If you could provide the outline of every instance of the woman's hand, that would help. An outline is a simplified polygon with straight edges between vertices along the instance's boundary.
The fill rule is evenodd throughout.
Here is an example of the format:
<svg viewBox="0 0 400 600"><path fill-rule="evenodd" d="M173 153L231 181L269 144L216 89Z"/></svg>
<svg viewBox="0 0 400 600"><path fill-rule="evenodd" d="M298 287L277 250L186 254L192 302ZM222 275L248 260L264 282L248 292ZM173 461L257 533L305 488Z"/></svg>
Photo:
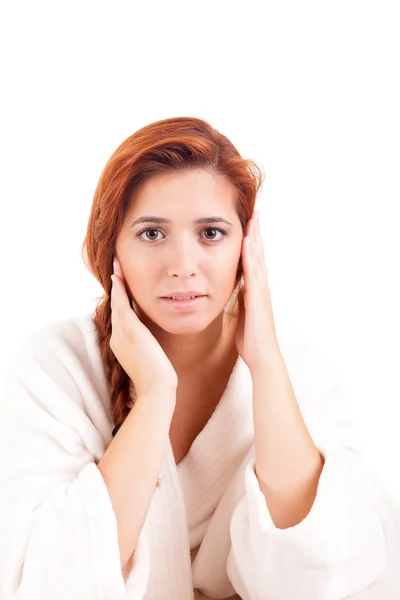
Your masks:
<svg viewBox="0 0 400 600"><path fill-rule="evenodd" d="M123 273L119 261L115 256L114 263L113 285L111 292L111 306L112 334L110 340L110 346L117 359L134 384L137 396L146 394L158 387L177 387L178 381L177 375L171 363L156 339L139 318L134 309L131 307L125 284Z"/></svg>
<svg viewBox="0 0 400 600"><path fill-rule="evenodd" d="M244 284L238 294L239 308L239 316L235 338L237 350L251 371L269 364L281 355L275 329L267 270L264 257L263 244L259 228L259 213L255 211L246 226L246 233L242 241L242 257Z"/></svg>

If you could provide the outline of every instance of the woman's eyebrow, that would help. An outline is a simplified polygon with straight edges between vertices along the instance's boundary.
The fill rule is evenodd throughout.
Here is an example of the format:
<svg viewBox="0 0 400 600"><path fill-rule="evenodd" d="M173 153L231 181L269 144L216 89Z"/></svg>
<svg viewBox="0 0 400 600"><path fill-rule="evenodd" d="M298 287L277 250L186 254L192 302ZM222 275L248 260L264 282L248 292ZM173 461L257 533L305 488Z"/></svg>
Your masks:
<svg viewBox="0 0 400 600"><path fill-rule="evenodd" d="M168 219L149 215L144 216L140 217L133 222L130 226L131 228L135 225L140 223L149 222L159 224L169 224L172 222ZM222 222L227 224L233 227L232 223L220 216L212 216L208 217L204 217L196 219L192 222L195 224L209 224L213 223Z"/></svg>

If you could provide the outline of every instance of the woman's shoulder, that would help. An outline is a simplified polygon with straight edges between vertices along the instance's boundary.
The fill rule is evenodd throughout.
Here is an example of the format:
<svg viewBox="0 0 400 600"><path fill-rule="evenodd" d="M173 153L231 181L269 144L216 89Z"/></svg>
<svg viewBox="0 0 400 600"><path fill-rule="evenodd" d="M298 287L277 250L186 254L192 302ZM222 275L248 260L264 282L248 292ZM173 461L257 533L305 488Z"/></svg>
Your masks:
<svg viewBox="0 0 400 600"><path fill-rule="evenodd" d="M321 445L327 444L329 440L353 440L354 434L354 404L350 396L345 373L339 361L333 360L331 355L324 346L319 346L311 335L309 336L287 319L276 327L278 340L293 390L295 396L305 422L315 442Z"/></svg>
<svg viewBox="0 0 400 600"><path fill-rule="evenodd" d="M277 335L279 346L293 384L300 390L307 390L308 395L315 395L332 391L344 384L344 377L338 362L334 362L324 347L319 347L311 337L305 334L285 315L281 316L275 319Z"/></svg>
<svg viewBox="0 0 400 600"><path fill-rule="evenodd" d="M46 323L33 329L21 337L10 357L6 371L6 376L16 377L21 381L28 380L33 381L33 377L44 377L55 382L67 381L74 381L75 385L85 386L88 382L98 388L101 393L106 393L106 382L92 314L86 314L69 318Z"/></svg>
<svg viewBox="0 0 400 600"><path fill-rule="evenodd" d="M21 414L32 415L33 422L42 425L46 432L52 423L61 422L74 429L78 423L89 439L94 433L92 422L98 430L103 430L108 433L111 417L110 392L97 342L95 326L91 315L82 315L45 324L32 330L21 338L5 372L0 403L0 411L5 411L11 420L13 414L16 422ZM46 415L52 415L50 421Z"/></svg>
<svg viewBox="0 0 400 600"><path fill-rule="evenodd" d="M63 350L72 352L82 356L90 353L97 347L96 334L92 314L86 314L46 323L32 329L21 337L11 357L10 362L18 361L23 357L31 356L32 358L46 355L48 352L53 354Z"/></svg>

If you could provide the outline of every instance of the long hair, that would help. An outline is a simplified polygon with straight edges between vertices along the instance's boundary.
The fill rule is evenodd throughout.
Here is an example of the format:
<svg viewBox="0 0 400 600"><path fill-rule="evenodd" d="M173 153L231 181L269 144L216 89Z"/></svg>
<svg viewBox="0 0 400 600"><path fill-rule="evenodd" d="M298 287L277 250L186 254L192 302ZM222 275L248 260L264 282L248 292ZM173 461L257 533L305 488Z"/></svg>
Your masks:
<svg viewBox="0 0 400 600"><path fill-rule="evenodd" d="M242 158L228 138L220 133L203 119L190 117L177 117L157 121L144 126L126 139L114 152L103 169L95 191L85 237L81 250L84 263L93 276L99 281L105 292L99 299L93 318L98 342L107 380L111 390L111 404L115 424L118 428L129 414L132 403L130 392L130 378L119 363L110 347L111 329L111 278L116 240L129 206L129 199L137 186L157 174L174 171L178 172L200 167L230 182L236 190L235 206L243 230L253 211L257 194L263 182L264 174L254 161ZM240 259L232 296L235 300L228 318L238 314L238 295L243 271Z"/></svg>

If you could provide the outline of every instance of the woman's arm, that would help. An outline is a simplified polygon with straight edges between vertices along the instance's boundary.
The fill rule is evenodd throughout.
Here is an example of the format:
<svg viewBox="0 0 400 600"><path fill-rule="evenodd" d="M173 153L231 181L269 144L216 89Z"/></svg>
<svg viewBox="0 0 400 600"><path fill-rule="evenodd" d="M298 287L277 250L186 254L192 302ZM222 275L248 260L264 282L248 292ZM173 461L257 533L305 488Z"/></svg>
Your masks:
<svg viewBox="0 0 400 600"><path fill-rule="evenodd" d="M314 501L320 476L325 461L319 452L306 426L296 399L283 358L279 355L275 360L252 373L253 387L253 404L255 443L255 472L274 524L281 529L294 526L304 519L309 512Z"/></svg>
<svg viewBox="0 0 400 600"><path fill-rule="evenodd" d="M304 597L308 600L341 600L358 593L381 580L388 563L387 559L393 540L393 523L383 496L357 449L357 430L363 425L359 419L355 422L346 388L322 357L308 345L299 344L286 361L289 376L302 418L314 445L310 444L294 409L291 417L288 405L292 400L291 394L278 396L262 411L262 402L269 402L262 396L253 399L260 403L255 408L254 421L259 415L266 420L255 424L259 434L258 451L267 449L263 464L264 474L278 490L278 484L302 488L310 500L315 491L315 497L309 509L304 503L297 509L298 495L294 500L281 494L281 507L261 486L256 474L257 459L255 445L246 460L244 472L244 495L237 505L232 517L230 531L232 545L227 566L228 576L239 595L245 600L260 600L266 597L277 597L287 600ZM313 474L313 445L324 460L320 475L316 466L317 484L307 482L307 469ZM270 390L288 389L278 375L274 385L270 383ZM263 439L260 424L267 423L269 434L275 443ZM305 466L301 464L293 449L296 444ZM275 421L271 422L272 409L276 406ZM261 384L254 392L266 390Z"/></svg>
<svg viewBox="0 0 400 600"><path fill-rule="evenodd" d="M170 425L176 402L176 389L156 389L145 397L139 396L129 414L98 464L99 469L103 477L109 493L117 520L121 563L121 569L124 570L133 553L149 509L169 434Z"/></svg>

